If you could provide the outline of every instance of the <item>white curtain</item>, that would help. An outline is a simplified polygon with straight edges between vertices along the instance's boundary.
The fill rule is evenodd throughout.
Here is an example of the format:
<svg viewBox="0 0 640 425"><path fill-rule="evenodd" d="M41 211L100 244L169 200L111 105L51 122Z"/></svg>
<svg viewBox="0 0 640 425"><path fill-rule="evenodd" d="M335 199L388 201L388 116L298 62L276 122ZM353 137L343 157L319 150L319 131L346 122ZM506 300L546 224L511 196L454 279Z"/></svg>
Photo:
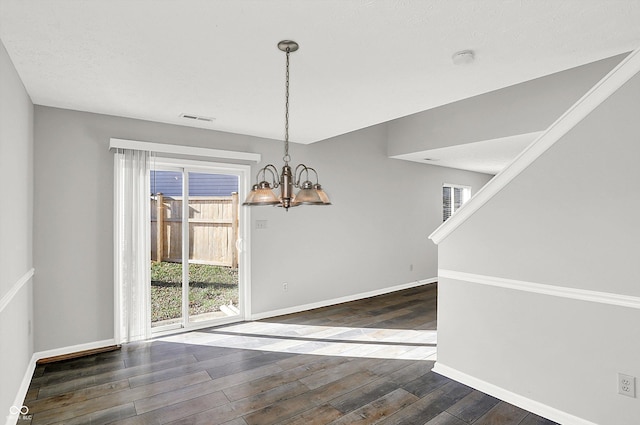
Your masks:
<svg viewBox="0 0 640 425"><path fill-rule="evenodd" d="M115 218L114 222L115 232L114 250L115 304L115 335L116 343L123 343L150 338L151 333L150 300L150 202L149 152L119 148L115 154Z"/></svg>

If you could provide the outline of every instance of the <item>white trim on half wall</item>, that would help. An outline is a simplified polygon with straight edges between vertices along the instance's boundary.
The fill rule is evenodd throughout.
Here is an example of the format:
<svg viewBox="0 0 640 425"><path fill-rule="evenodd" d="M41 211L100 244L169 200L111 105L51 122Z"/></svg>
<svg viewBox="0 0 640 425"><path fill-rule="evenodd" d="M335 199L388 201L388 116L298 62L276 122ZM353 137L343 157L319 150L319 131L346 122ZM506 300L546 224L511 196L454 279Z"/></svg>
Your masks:
<svg viewBox="0 0 640 425"><path fill-rule="evenodd" d="M0 300L0 314L18 293L22 288L33 276L35 272L35 268L31 268L18 280Z"/></svg>
<svg viewBox="0 0 640 425"><path fill-rule="evenodd" d="M439 277L447 278L460 281L510 289L576 300L593 302L631 308L640 309L640 297L575 288L558 285L554 285L523 281L456 271L443 269L439 269L438 273Z"/></svg>

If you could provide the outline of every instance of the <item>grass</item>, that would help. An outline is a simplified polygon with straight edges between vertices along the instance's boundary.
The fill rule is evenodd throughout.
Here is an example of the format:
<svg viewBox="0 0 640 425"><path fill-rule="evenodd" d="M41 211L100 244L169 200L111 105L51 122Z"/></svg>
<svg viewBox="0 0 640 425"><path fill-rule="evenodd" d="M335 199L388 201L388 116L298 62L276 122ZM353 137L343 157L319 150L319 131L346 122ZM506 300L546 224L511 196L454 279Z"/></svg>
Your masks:
<svg viewBox="0 0 640 425"><path fill-rule="evenodd" d="M220 311L220 305L238 305L238 283L237 270L227 267L197 264L189 264L189 311L191 315ZM182 281L182 263L176 263L163 262L151 264L151 306L152 322L177 318L181 317Z"/></svg>

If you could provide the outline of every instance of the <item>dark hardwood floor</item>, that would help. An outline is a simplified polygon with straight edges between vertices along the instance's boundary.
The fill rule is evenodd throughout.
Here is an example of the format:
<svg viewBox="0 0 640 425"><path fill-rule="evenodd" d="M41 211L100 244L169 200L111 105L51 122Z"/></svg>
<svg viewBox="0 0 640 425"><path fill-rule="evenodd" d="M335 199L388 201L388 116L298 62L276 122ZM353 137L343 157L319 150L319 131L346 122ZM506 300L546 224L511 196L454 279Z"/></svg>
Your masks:
<svg viewBox="0 0 640 425"><path fill-rule="evenodd" d="M240 425L297 424L342 424L517 425L548 425L552 422L431 372L436 355L436 307L437 285L430 285L391 294L276 318L190 332L140 343L126 344L119 350L37 367L25 401L31 415L19 420L18 424L217 424Z"/></svg>

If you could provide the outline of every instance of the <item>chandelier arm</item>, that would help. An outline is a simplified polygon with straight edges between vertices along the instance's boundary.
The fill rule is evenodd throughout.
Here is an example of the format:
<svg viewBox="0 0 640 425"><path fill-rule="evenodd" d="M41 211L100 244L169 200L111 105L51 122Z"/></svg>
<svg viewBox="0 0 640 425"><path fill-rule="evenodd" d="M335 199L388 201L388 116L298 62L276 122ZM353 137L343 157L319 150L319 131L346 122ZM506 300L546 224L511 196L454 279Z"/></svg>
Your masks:
<svg viewBox="0 0 640 425"><path fill-rule="evenodd" d="M257 173L256 174L256 183L260 183L261 181L266 181L266 174L265 176L266 171L266 167L262 167L264 168L259 169ZM262 180L260 178L261 174L262 176Z"/></svg>
<svg viewBox="0 0 640 425"><path fill-rule="evenodd" d="M316 183L319 183L319 177L317 172L314 168L306 166L305 164L300 164L295 168L296 187L299 187L300 181L302 178L302 173L305 172L306 174L306 179L309 180L309 171L312 171L315 175L316 179ZM298 172L299 168L301 170Z"/></svg>
<svg viewBox="0 0 640 425"><path fill-rule="evenodd" d="M260 175L262 174L264 180L264 168L260 168L256 174L256 176L255 181L257 185L260 181Z"/></svg>
<svg viewBox="0 0 640 425"><path fill-rule="evenodd" d="M307 169L306 165L302 164L300 164L296 166L294 174L294 186L297 188L301 187L300 186L300 182L302 178L302 173Z"/></svg>
<svg viewBox="0 0 640 425"><path fill-rule="evenodd" d="M310 167L305 167L307 171L307 180L308 178L308 171L313 171L314 175L315 173L316 180L316 184L319 183L319 179L317 171L314 168Z"/></svg>
<svg viewBox="0 0 640 425"><path fill-rule="evenodd" d="M274 188L278 188L279 186L280 177L278 173L277 169L274 165L270 164L269 164L263 168L271 173L273 186Z"/></svg>
<svg viewBox="0 0 640 425"><path fill-rule="evenodd" d="M273 187L276 188L279 186L279 176L276 168L273 164L269 164L259 170L256 175L256 183L260 183L260 175L262 175L262 181L266 181L266 174L267 170L271 175Z"/></svg>

